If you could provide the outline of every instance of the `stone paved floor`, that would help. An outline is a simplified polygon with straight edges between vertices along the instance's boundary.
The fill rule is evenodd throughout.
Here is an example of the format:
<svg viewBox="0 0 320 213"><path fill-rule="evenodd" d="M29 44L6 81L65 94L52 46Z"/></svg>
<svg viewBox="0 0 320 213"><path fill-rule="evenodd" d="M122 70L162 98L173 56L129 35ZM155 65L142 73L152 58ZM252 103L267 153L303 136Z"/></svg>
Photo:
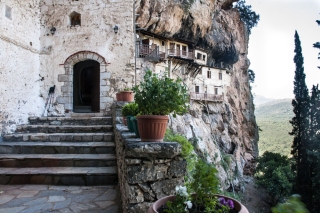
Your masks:
<svg viewBox="0 0 320 213"><path fill-rule="evenodd" d="M118 213L118 195L117 197L118 191L117 186L63 186L41 185L0 185L0 213L61 213Z"/></svg>

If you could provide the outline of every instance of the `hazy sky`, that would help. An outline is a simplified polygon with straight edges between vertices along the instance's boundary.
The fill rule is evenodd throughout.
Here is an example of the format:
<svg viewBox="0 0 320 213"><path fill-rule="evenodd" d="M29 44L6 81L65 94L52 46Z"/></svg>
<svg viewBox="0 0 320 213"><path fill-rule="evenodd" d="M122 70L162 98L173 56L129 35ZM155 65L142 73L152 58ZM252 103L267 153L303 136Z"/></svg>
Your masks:
<svg viewBox="0 0 320 213"><path fill-rule="evenodd" d="M304 68L306 76L306 81L310 91L313 84L320 84L320 69L316 68L320 65L320 60L317 59L319 50L313 47L313 43L320 41L320 28L315 21L320 19L320 0L246 0L247 5L252 5L252 9L260 15L260 20L257 27L254 27L250 36L249 45L249 52L248 57L251 62L250 69L254 70L256 77L253 86L253 94L260 95L270 98L293 98L293 85L295 66L293 61L294 53L294 33L297 29L302 46L302 53L304 57Z"/></svg>

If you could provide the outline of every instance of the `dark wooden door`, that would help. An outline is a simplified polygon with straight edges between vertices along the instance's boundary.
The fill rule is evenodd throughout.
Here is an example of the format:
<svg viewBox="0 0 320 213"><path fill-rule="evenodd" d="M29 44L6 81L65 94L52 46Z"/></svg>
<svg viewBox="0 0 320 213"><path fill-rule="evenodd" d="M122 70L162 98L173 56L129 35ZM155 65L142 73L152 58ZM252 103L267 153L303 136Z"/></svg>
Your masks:
<svg viewBox="0 0 320 213"><path fill-rule="evenodd" d="M99 64L98 64L94 66L92 79L93 83L92 88L92 95L91 110L95 112L99 112L100 110L100 68Z"/></svg>

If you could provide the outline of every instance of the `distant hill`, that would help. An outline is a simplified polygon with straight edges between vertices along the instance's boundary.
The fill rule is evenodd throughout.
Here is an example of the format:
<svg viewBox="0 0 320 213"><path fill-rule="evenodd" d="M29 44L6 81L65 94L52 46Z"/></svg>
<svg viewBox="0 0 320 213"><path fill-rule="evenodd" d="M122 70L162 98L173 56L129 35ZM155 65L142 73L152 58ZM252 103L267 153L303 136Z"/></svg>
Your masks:
<svg viewBox="0 0 320 213"><path fill-rule="evenodd" d="M255 112L257 124L262 131L259 131L259 140L258 144L259 148L259 155L262 155L265 151L269 151L279 153L284 155L288 155L290 154L293 137L288 134L293 128L289 122L294 115L292 110L291 99L283 99L279 100L276 100L256 106Z"/></svg>
<svg viewBox="0 0 320 213"><path fill-rule="evenodd" d="M254 95L254 102L255 106L258 106L265 103L270 102L274 100L275 100L277 99L267 98L266 97L259 95Z"/></svg>

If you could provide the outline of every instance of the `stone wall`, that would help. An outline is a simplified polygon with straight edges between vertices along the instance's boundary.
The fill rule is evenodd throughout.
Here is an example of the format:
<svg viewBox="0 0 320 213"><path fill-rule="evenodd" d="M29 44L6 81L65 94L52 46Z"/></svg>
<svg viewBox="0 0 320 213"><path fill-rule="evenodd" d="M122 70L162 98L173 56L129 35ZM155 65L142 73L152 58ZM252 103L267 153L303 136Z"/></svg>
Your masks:
<svg viewBox="0 0 320 213"><path fill-rule="evenodd" d="M180 156L181 150L180 144L173 142L141 142L139 138L135 138L134 133L130 133L127 128L127 127L121 124L121 108L125 103L117 102L113 104L113 116L116 147L119 183L122 203L122 213L145 213L151 204L157 200L165 196L174 194L175 188L178 185L183 185L183 178L186 173L186 161Z"/></svg>
<svg viewBox="0 0 320 213"><path fill-rule="evenodd" d="M33 0L16 1L8 0L4 0L0 2L0 83L0 134L6 132L11 132L15 130L16 125L27 122L28 116L40 115L44 105L43 100L40 96L39 89L40 85L39 66L39 48L40 44L39 37L40 30L39 19L39 1ZM11 10L11 16L9 19L6 15L7 9Z"/></svg>

